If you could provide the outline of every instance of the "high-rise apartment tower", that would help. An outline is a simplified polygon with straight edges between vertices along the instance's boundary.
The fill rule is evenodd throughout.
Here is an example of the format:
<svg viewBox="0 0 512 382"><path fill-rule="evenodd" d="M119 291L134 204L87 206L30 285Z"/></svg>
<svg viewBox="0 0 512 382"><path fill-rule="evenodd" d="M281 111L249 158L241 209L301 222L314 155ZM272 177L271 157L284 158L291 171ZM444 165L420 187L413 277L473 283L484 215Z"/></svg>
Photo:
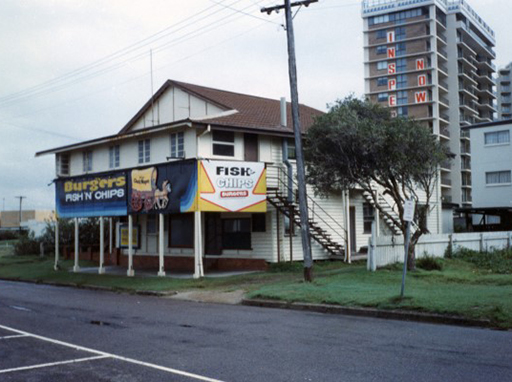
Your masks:
<svg viewBox="0 0 512 382"><path fill-rule="evenodd" d="M363 0L362 11L364 26L365 94L373 101L391 107L393 115L413 117L425 123L440 140L448 144L454 156L452 163L442 166L439 195L443 206L443 221L449 221L452 206L471 206L471 154L469 137L461 131L460 126L492 121L496 112L493 73L497 70L493 64L495 40L494 32L464 0Z"/></svg>
<svg viewBox="0 0 512 382"><path fill-rule="evenodd" d="M512 119L512 62L503 68L498 71L497 85L498 111L498 119Z"/></svg>

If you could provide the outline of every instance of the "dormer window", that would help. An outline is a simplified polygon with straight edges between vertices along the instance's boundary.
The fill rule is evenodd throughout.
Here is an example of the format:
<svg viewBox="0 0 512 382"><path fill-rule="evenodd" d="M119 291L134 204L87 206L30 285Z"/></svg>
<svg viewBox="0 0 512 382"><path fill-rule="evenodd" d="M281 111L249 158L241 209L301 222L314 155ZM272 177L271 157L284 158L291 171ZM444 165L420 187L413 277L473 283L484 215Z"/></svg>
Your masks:
<svg viewBox="0 0 512 382"><path fill-rule="evenodd" d="M184 146L184 132L177 132L179 133L174 133L170 134L171 151L170 156L173 158L181 158L185 157Z"/></svg>
<svg viewBox="0 0 512 382"><path fill-rule="evenodd" d="M93 168L93 152L91 151L86 151L84 152L83 153L83 171L84 173L89 172L91 172Z"/></svg>
<svg viewBox="0 0 512 382"><path fill-rule="evenodd" d="M150 155L151 143L150 139L147 139L143 140L139 140L138 143L138 162L139 164L148 163L150 162Z"/></svg>
<svg viewBox="0 0 512 382"><path fill-rule="evenodd" d="M69 176L70 172L69 171L70 156L66 153L61 153L56 155L56 170L57 176Z"/></svg>
<svg viewBox="0 0 512 382"><path fill-rule="evenodd" d="M214 130L212 133L213 155L234 157L235 149L235 139L234 132L228 131Z"/></svg>

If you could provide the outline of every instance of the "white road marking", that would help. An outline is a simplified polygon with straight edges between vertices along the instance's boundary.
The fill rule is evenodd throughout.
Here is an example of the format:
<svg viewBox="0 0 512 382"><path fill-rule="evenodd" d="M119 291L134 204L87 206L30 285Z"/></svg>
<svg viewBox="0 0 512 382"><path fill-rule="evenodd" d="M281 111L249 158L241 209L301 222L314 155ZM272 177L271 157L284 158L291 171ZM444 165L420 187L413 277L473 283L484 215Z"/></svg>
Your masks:
<svg viewBox="0 0 512 382"><path fill-rule="evenodd" d="M12 372L29 370L54 366L75 363L84 362L101 359L108 358L110 356L105 356L101 355L103 356L98 356L83 358L64 361L50 363L34 365L22 367L8 369L0 370L0 374Z"/></svg>
<svg viewBox="0 0 512 382"><path fill-rule="evenodd" d="M57 340L27 332L1 325L0 324L0 329L2 329L41 340L44 341L78 350L96 354L100 356L111 358L134 364L143 366L174 374L179 375L206 382L223 382L223 381L192 373L158 365L141 361L134 359L121 356L73 344Z"/></svg>
<svg viewBox="0 0 512 382"><path fill-rule="evenodd" d="M10 306L10 308L17 310L29 312L32 310L24 307L16 306Z"/></svg>
<svg viewBox="0 0 512 382"><path fill-rule="evenodd" d="M29 336L25 334L21 334L19 335L13 335L0 337L0 340L10 339L17 338L27 337Z"/></svg>

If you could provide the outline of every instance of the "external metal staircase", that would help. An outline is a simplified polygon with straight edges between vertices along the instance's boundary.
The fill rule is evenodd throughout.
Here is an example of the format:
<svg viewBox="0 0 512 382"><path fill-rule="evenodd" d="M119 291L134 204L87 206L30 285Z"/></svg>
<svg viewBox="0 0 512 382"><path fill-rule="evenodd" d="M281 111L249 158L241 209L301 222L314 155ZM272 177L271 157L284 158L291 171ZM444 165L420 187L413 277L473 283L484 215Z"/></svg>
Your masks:
<svg viewBox="0 0 512 382"><path fill-rule="evenodd" d="M309 220L308 225L311 237L332 256L344 256L344 243L345 232L344 228L316 202L312 198L308 196L308 210ZM276 166L267 166L267 199L269 203L275 207L277 211L292 220L295 225L299 227L301 226L299 211L299 207L295 197L289 198L288 193L288 174L283 168ZM293 184L293 196L297 187L296 182L292 179L290 184ZM334 235L338 238L333 237Z"/></svg>
<svg viewBox="0 0 512 382"><path fill-rule="evenodd" d="M400 221L400 218L398 210L391 200L391 198L384 195L378 192L377 197L377 202L383 210L391 216L398 221ZM384 214L381 213L380 215L390 229L394 235L402 235L402 232L400 228L394 221ZM364 191L363 195L366 201L376 209L377 207L375 201L370 192ZM413 221L412 226L413 230L417 228L417 226Z"/></svg>

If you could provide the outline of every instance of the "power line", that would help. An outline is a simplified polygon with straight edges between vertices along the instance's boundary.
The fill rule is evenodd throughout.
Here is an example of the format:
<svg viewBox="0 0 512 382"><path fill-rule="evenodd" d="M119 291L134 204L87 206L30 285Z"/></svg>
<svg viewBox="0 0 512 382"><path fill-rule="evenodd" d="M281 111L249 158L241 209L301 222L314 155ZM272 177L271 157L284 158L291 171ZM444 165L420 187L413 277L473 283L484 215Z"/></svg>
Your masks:
<svg viewBox="0 0 512 382"><path fill-rule="evenodd" d="M130 53L135 52L155 42L185 29L217 14L221 13L224 9L219 9L206 15L175 30L170 30L178 26L196 18L207 11L217 7L213 5L198 13L185 19L146 38L104 57L89 64L53 79L44 82L40 84L0 98L0 107L7 105L11 105L16 101L32 96L35 94L40 94L49 88L53 88L57 86L68 85L70 82L75 83L75 77L79 76L93 69L106 64ZM215 22L222 21L225 17L208 24L207 26L214 24ZM236 0L229 5L238 4L241 0ZM125 60L118 64L122 64L134 59ZM205 27L199 27L194 31L188 33L192 33ZM135 59L145 55L145 53L136 56ZM101 68L99 74L103 74ZM56 85L62 82L65 84ZM85 78L89 78L90 74ZM164 34L167 30L169 32Z"/></svg>
<svg viewBox="0 0 512 382"><path fill-rule="evenodd" d="M249 13L243 11L232 7L228 5L221 4L221 2L214 0L209 0L212 2L227 9L229 9L235 12L243 14L250 17L270 23L280 26L282 26L281 24L273 22L273 21L259 17Z"/></svg>

